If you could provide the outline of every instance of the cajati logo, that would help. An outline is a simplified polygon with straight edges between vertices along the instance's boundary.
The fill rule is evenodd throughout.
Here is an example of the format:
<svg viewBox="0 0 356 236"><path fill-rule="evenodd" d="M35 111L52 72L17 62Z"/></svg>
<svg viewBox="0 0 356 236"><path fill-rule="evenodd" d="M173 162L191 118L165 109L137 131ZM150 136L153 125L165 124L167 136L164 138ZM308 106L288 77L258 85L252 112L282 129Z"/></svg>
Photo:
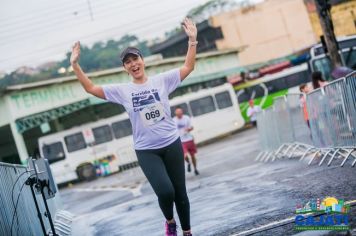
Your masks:
<svg viewBox="0 0 356 236"><path fill-rule="evenodd" d="M297 204L296 208L295 227L296 230L331 230L342 231L350 229L349 222L349 218L348 214L350 210L350 205L345 204L345 200L339 200L333 197L327 197L322 200L318 198L317 199L313 199L303 204Z"/></svg>

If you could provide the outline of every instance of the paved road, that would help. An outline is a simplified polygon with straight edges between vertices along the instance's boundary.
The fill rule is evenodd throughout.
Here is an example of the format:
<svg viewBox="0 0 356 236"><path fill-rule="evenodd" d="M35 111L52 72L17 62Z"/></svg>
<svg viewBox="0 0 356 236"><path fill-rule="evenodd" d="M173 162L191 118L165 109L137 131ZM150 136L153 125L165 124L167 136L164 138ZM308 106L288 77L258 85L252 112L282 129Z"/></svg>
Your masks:
<svg viewBox="0 0 356 236"><path fill-rule="evenodd" d="M196 236L225 235L231 235L294 216L295 205L313 198L331 196L347 200L356 200L356 168L351 168L349 163L342 169L335 164L330 167L313 165L309 166L304 162L291 159L265 163L253 162L259 151L256 129L250 129L243 132L232 135L209 145L199 148L199 168L201 175L197 176L187 173L187 181L188 193L191 203L191 213L193 232ZM61 189L62 198L65 208L78 216L73 223L73 235L145 235L150 236L163 235L163 225L164 221L154 194L139 168L122 173L99 179L93 182L78 184L70 188ZM285 226L257 233L256 235L291 235L298 234L293 228L293 223ZM309 233L299 235L337 235L332 232L318 232L314 234ZM355 209L351 215L351 226L356 229Z"/></svg>

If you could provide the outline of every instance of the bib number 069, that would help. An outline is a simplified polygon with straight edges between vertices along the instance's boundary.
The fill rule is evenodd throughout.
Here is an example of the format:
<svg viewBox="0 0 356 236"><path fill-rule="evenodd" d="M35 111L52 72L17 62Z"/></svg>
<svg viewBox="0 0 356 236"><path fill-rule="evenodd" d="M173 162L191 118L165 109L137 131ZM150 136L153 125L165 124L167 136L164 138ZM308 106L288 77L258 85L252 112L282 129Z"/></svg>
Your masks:
<svg viewBox="0 0 356 236"><path fill-rule="evenodd" d="M160 114L159 110L154 110L156 111L153 111L145 113L145 116L146 120L147 120L153 119L160 116Z"/></svg>

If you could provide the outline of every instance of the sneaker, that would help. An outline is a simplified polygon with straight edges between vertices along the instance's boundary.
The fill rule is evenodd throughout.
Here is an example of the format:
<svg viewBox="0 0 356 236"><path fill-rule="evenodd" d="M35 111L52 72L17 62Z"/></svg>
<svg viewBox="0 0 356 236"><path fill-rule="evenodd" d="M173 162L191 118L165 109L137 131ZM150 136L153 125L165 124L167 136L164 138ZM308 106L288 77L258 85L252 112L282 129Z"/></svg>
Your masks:
<svg viewBox="0 0 356 236"><path fill-rule="evenodd" d="M176 223L169 223L166 221L165 225L165 229L166 231L165 236L177 236Z"/></svg>
<svg viewBox="0 0 356 236"><path fill-rule="evenodd" d="M199 175L199 174L198 170L196 170L194 171L195 175Z"/></svg>
<svg viewBox="0 0 356 236"><path fill-rule="evenodd" d="M183 233L183 236L192 236L192 234L190 233Z"/></svg>
<svg viewBox="0 0 356 236"><path fill-rule="evenodd" d="M191 172L191 165L192 164L188 163L187 170L189 172Z"/></svg>

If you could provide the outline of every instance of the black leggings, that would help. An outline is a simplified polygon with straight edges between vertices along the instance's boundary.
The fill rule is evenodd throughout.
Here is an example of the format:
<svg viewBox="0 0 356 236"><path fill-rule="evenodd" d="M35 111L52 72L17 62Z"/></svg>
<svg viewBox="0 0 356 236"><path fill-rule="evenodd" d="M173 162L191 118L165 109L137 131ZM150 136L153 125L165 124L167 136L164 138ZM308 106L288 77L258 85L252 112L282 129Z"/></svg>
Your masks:
<svg viewBox="0 0 356 236"><path fill-rule="evenodd" d="M158 198L159 205L166 219L169 220L173 219L173 204L175 203L180 222L183 230L190 230L190 205L186 190L185 179L184 158L182 146L180 139L178 138L175 142L163 148L158 149L140 150L136 150L138 161L140 166L151 185Z"/></svg>

